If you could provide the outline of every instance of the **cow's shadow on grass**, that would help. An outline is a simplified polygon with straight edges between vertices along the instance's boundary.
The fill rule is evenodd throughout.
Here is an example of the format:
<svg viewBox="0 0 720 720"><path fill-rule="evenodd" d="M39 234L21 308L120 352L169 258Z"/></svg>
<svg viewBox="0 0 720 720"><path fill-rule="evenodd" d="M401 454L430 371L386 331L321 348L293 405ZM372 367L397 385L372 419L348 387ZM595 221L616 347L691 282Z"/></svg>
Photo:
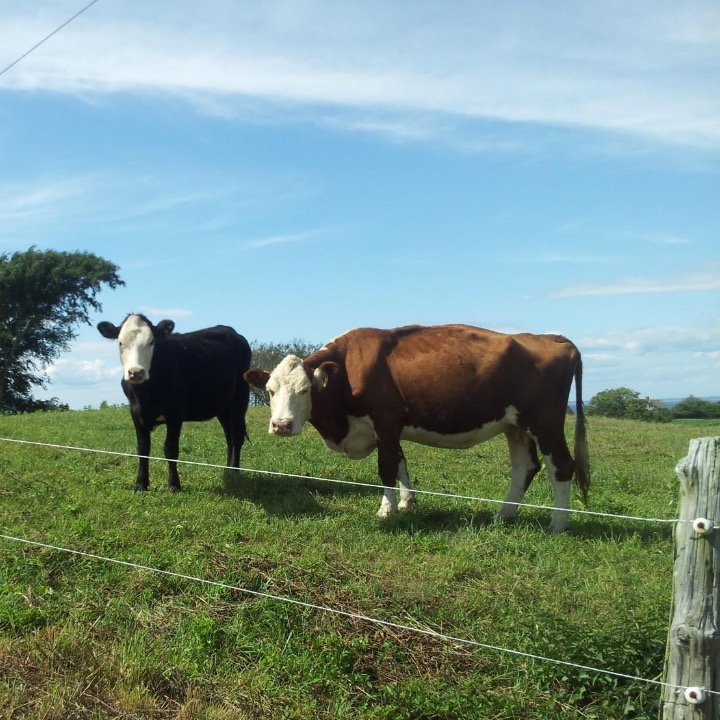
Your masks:
<svg viewBox="0 0 720 720"><path fill-rule="evenodd" d="M499 521L495 518L496 508L484 508L478 509L458 507L451 509L433 507L429 500L427 504L417 504L409 512L401 512L380 522L381 530L388 533L443 532L456 532L470 528L481 528L495 526L507 528L511 533L513 529L532 529L549 534L550 512L533 509L522 509L515 519ZM569 528L562 534L588 540L612 540L620 542L633 538L644 544L652 544L672 538L672 525L667 523L655 523L625 519L607 519L600 517L587 517L571 514Z"/></svg>
<svg viewBox="0 0 720 720"><path fill-rule="evenodd" d="M217 492L225 496L250 502L261 507L269 514L281 517L316 516L325 515L328 511L322 504L322 497L342 495L360 497L376 496L380 500L380 490L350 485L332 484L311 478L242 471L224 471L222 486L217 488ZM497 505L476 506L459 504L454 508L439 507L430 499L420 499L410 510L377 521L378 532L412 534L420 531L428 533L457 532L471 528L485 528L497 525L508 528L529 529L546 532L550 522L550 511L522 507L516 519L498 522L495 517ZM667 523L661 524L625 519L617 519L571 514L569 527L564 534L588 540L613 540L619 542L633 538L645 544L671 539L673 525ZM364 512L359 504L357 512Z"/></svg>
<svg viewBox="0 0 720 720"><path fill-rule="evenodd" d="M230 471L226 470L223 475L223 486L216 489L221 495L250 502L263 508L269 514L282 517L324 515L327 511L318 499L335 494L351 494L356 495L375 494L372 488L359 488L340 485L329 485L318 480L296 476L288 476L248 471Z"/></svg>
<svg viewBox="0 0 720 720"><path fill-rule="evenodd" d="M318 515L323 514L323 509L312 494L303 485L301 480L293 477L286 477L242 471L232 471L226 470L223 474L223 486L216 488L219 494L242 501L246 501L263 508L269 514L282 517Z"/></svg>

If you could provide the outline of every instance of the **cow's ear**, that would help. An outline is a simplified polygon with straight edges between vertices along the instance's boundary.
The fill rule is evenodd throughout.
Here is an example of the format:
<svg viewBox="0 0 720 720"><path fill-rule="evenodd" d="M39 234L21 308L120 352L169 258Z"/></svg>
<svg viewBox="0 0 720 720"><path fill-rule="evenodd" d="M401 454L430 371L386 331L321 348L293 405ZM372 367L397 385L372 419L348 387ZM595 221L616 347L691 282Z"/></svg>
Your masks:
<svg viewBox="0 0 720 720"><path fill-rule="evenodd" d="M314 388L319 391L325 389L333 376L341 369L337 362L325 361L313 372L312 383Z"/></svg>
<svg viewBox="0 0 720 720"><path fill-rule="evenodd" d="M172 333L174 329L175 325L174 321L165 319L159 322L155 328L155 335L158 336L168 335Z"/></svg>
<svg viewBox="0 0 720 720"><path fill-rule="evenodd" d="M111 323L107 321L103 321L97 324L97 328L102 336L108 339L117 339L120 331L120 328Z"/></svg>
<svg viewBox="0 0 720 720"><path fill-rule="evenodd" d="M258 368L252 368L245 372L243 376L250 385L260 390L265 390L268 381L270 377L270 373L267 372Z"/></svg>

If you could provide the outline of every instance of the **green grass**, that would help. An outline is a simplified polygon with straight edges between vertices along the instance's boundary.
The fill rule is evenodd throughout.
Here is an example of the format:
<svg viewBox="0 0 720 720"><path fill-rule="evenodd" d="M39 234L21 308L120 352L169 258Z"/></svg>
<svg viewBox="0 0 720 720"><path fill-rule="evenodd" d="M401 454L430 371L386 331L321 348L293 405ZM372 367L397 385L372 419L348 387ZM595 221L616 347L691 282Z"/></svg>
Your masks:
<svg viewBox="0 0 720 720"><path fill-rule="evenodd" d="M426 629L486 644L648 678L660 677L670 604L673 556L670 525L573 515L569 532L558 537L545 532L550 512L524 508L514 524L493 524L496 505L424 495L410 512L382 522L375 517L381 491L326 483L308 476L376 483L375 457L355 463L328 451L309 427L299 438L279 439L266 435L267 409L254 407L248 415L252 441L245 446L240 476L201 466L180 465L183 493L167 492L165 462L151 463L151 491L133 494L136 462L133 458L0 442L0 533ZM8 540L0 540L0 719L102 718L261 719L460 720L474 718L656 718L659 687L435 638L210 585ZM720 435L720 423L658 425L591 418L589 433L592 467L591 510L671 519L676 513L678 485L674 470L693 437ZM438 450L407 444L410 474L421 489L501 499L507 490L508 459L503 439L465 451ZM0 436L133 453L134 435L126 408L0 417ZM220 426L216 422L187 425L181 439L181 459L218 464L225 453ZM527 494L528 503L552 504L544 471ZM154 454L161 455L163 429L154 434ZM292 479L255 470L302 475Z"/></svg>

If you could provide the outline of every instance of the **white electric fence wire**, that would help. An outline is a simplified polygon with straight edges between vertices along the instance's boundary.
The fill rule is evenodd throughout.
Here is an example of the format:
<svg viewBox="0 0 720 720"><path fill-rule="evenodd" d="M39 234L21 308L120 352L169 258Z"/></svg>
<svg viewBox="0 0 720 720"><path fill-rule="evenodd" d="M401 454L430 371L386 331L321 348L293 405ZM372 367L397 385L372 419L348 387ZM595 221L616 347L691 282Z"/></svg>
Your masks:
<svg viewBox="0 0 720 720"><path fill-rule="evenodd" d="M155 456L148 456L131 453L66 445L0 437L0 442L7 442L53 448L132 458L144 458L155 461L167 462L166 458ZM263 470L243 467L239 470L251 473L347 485L384 491L385 487L376 483L366 483L353 481L287 473L276 471ZM504 500L448 493L414 488L413 493L450 498L545 510L555 510L554 506L517 502L508 502ZM618 514L569 508L567 512L584 515L656 523L674 524L688 522L680 519L654 518ZM178 459L174 462L181 464L228 470L237 470L225 465Z"/></svg>
<svg viewBox="0 0 720 720"><path fill-rule="evenodd" d="M54 551L63 552L94 560L111 563L206 585L239 592L253 596L358 620L411 633L417 633L450 643L461 644L532 660L544 662L632 681L684 690L689 689L684 686L678 686L661 681L574 663L467 639L441 633L431 629L415 627L375 618L359 613L329 607L292 598L249 589L173 571L166 570L87 552L63 547L0 533L0 539L39 547ZM720 694L713 691L705 691L710 694Z"/></svg>
<svg viewBox="0 0 720 720"><path fill-rule="evenodd" d="M12 68L60 31L92 6L100 0L92 0L89 4L84 7L46 36L6 67L0 71L0 77Z"/></svg>

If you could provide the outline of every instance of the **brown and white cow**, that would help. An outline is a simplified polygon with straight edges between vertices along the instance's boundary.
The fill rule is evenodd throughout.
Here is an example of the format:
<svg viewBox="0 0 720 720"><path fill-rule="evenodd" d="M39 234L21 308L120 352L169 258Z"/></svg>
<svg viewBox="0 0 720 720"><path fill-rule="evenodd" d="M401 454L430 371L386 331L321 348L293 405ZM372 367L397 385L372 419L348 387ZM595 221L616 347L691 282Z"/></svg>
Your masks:
<svg viewBox="0 0 720 720"><path fill-rule="evenodd" d="M585 501L589 484L589 467L582 399L582 366L580 353L570 340L558 335L504 334L465 325L410 326L387 330L367 328L351 330L303 360L293 355L286 356L271 373L254 367L244 374L250 384L269 393L271 412L269 433L282 436L299 435L305 422L311 422L330 449L360 460L377 448L379 475L386 489L377 515L384 517L398 510L394 482L400 481L400 510L411 506L415 498L400 440L445 448L469 448L504 432L509 446L511 466L511 487L497 515L501 519L514 517L530 483L540 468L537 447L543 456L553 488L555 509L549 529L559 532L566 528L573 473ZM564 433L568 396L574 378L576 389L575 461L569 452Z"/></svg>

